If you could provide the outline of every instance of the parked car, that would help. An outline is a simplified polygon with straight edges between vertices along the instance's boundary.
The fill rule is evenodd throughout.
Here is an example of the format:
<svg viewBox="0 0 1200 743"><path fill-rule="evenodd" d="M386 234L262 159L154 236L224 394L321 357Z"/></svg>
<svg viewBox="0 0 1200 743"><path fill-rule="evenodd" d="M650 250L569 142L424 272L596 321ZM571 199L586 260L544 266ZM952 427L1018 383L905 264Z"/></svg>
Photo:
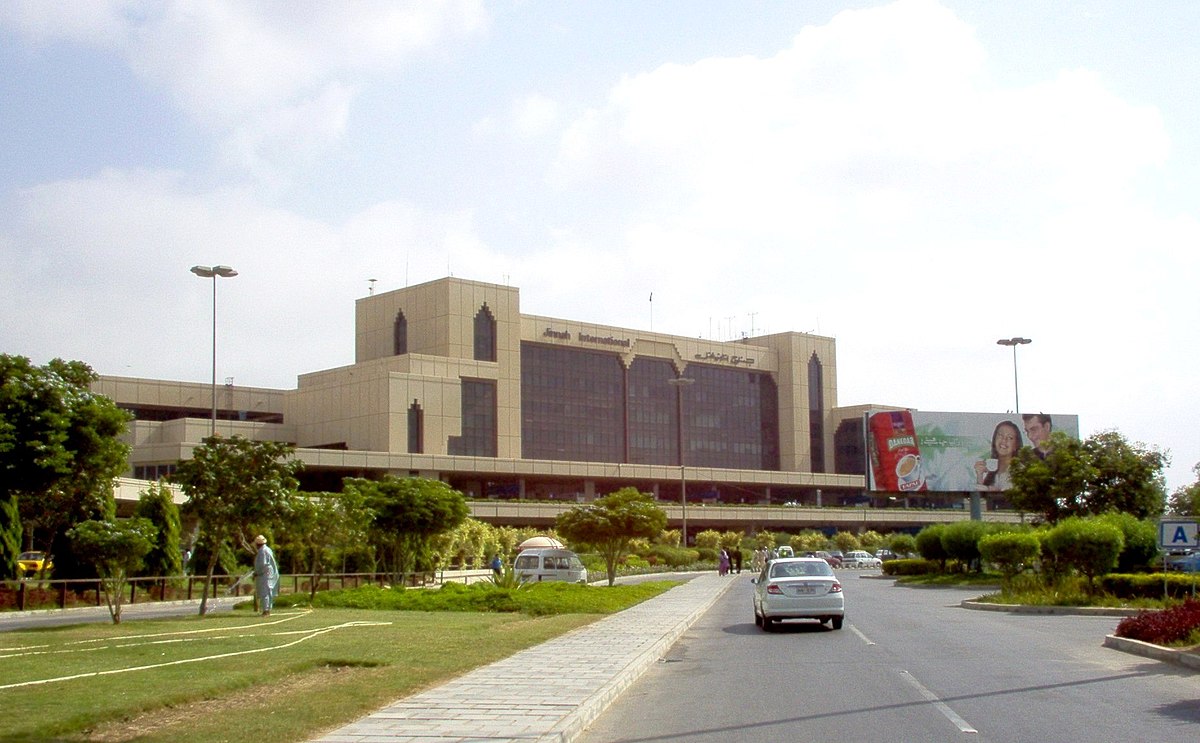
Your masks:
<svg viewBox="0 0 1200 743"><path fill-rule="evenodd" d="M841 558L826 551L816 551L813 556L823 559L834 568L838 568L842 567L843 562Z"/></svg>
<svg viewBox="0 0 1200 743"><path fill-rule="evenodd" d="M832 567L824 559L813 557L778 558L769 563L758 577L751 580L755 585L753 604L755 624L765 631L772 631L775 623L788 619L814 619L830 625L836 630L842 628L845 614L844 596L841 583L834 575Z"/></svg>
<svg viewBox="0 0 1200 743"><path fill-rule="evenodd" d="M17 567L18 575L29 573L35 574L50 570L53 566L53 558L48 558L43 551L28 551L20 554L17 563Z"/></svg>
<svg viewBox="0 0 1200 743"><path fill-rule="evenodd" d="M853 550L846 553L843 559L843 566L857 568L877 568L881 567L882 561L878 558L863 550Z"/></svg>
<svg viewBox="0 0 1200 743"><path fill-rule="evenodd" d="M1171 571L1200 572L1200 552L1190 552L1182 554L1175 554L1169 555L1166 559L1166 570Z"/></svg>
<svg viewBox="0 0 1200 743"><path fill-rule="evenodd" d="M520 551L514 563L514 571L519 575L521 580L527 582L554 581L563 581L575 583L588 583L588 573L579 557L571 550L552 548L531 548Z"/></svg>
<svg viewBox="0 0 1200 743"><path fill-rule="evenodd" d="M880 549L875 552L875 556L880 559L881 562L885 562L889 560L899 559L898 555L890 550L885 548L886 549Z"/></svg>

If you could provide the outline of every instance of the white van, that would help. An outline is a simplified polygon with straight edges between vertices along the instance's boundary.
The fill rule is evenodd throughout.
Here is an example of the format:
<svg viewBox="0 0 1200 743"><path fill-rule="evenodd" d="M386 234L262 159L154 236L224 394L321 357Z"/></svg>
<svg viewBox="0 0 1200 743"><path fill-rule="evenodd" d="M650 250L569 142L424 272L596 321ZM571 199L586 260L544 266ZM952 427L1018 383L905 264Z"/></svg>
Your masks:
<svg viewBox="0 0 1200 743"><path fill-rule="evenodd" d="M578 556L570 550L554 548L530 548L520 552L514 563L514 571L520 576L522 581L563 581L575 583L587 583L588 579L587 571Z"/></svg>

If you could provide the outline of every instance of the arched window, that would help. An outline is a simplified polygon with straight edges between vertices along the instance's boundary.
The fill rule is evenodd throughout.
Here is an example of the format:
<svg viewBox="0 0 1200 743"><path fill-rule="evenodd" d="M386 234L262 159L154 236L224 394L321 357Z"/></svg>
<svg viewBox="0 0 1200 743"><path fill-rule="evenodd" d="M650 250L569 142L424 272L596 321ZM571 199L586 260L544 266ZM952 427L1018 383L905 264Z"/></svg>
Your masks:
<svg viewBox="0 0 1200 743"><path fill-rule="evenodd" d="M402 355L407 353L407 322L403 311L399 311L396 316L394 323L394 331L393 335L394 347L393 351L395 355Z"/></svg>
<svg viewBox="0 0 1200 743"><path fill-rule="evenodd" d="M485 303L474 318L474 360L495 362L497 358L496 335L496 322L489 308Z"/></svg>
<svg viewBox="0 0 1200 743"><path fill-rule="evenodd" d="M423 410L415 398L408 410L407 420L408 426L408 453L414 453L418 454L423 453Z"/></svg>
<svg viewBox="0 0 1200 743"><path fill-rule="evenodd" d="M809 410L811 470L815 472L825 472L825 454L823 430L824 413L823 386L823 368L820 360L814 351L808 363L808 404Z"/></svg>

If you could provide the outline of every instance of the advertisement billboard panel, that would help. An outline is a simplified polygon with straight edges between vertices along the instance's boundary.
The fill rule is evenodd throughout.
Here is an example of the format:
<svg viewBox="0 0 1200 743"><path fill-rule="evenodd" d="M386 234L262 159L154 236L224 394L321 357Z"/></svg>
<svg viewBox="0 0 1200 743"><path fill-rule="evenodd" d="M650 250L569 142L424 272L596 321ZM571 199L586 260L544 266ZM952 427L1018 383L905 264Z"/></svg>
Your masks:
<svg viewBox="0 0 1200 743"><path fill-rule="evenodd" d="M931 492L1004 491L1010 486L1008 466L1012 456L1023 446L1039 447L1053 430L1078 438L1078 416L1059 414L1011 414L892 410L868 411L864 421L868 455L868 490L882 492Z"/></svg>

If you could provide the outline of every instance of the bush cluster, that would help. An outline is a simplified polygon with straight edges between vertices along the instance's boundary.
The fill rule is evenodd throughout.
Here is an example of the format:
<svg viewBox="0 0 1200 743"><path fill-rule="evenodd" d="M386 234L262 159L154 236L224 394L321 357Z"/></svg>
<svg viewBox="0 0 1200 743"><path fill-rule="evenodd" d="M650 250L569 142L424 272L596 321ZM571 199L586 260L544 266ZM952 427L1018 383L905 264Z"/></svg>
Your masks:
<svg viewBox="0 0 1200 743"><path fill-rule="evenodd" d="M900 559L888 560L882 564L882 570L884 574L898 576L926 575L939 572L941 568L938 562L921 558L913 558L909 559Z"/></svg>
<svg viewBox="0 0 1200 743"><path fill-rule="evenodd" d="M1158 611L1144 612L1121 620L1115 632L1116 636L1161 645L1170 645L1188 641L1200 625L1200 601L1189 599L1181 605Z"/></svg>

